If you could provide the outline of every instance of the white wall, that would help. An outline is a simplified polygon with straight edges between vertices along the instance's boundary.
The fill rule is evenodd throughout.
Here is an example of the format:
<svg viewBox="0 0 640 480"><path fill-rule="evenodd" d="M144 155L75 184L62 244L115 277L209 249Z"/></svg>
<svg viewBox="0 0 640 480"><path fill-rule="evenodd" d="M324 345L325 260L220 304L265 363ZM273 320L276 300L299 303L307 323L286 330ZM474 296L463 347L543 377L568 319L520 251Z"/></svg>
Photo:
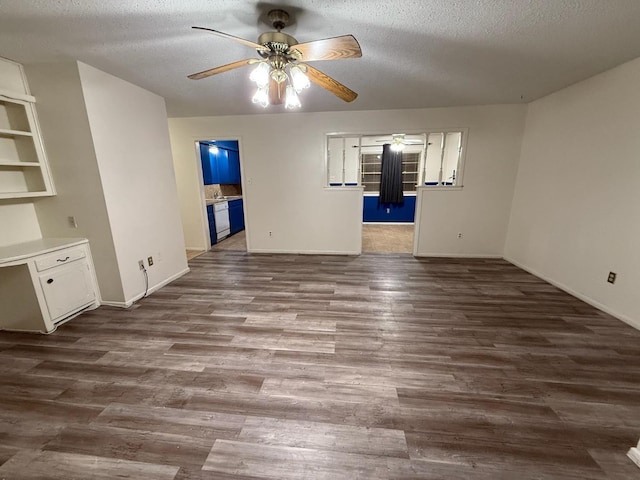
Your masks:
<svg viewBox="0 0 640 480"><path fill-rule="evenodd" d="M153 256L156 264L148 269L150 290L184 273L187 269L170 148L164 100L158 96L80 62L26 65L27 74L38 103L38 111L44 139L57 190L57 196L37 201L36 208L44 236L72 237L83 236L89 238L103 301L110 304L127 305L143 294L145 287L144 277L138 266L138 260ZM67 216L75 216L79 228L70 228Z"/></svg>
<svg viewBox="0 0 640 480"><path fill-rule="evenodd" d="M24 242L41 238L41 232L33 203L27 202L21 202L12 200L0 202L0 246Z"/></svg>
<svg viewBox="0 0 640 480"><path fill-rule="evenodd" d="M89 240L101 294L104 300L116 302L125 300L106 207L84 101L80 84L80 79L77 62L49 64L26 65L25 69L33 92L37 100L37 109L44 142L57 191L57 196L37 201L36 208L43 235L47 237L83 237ZM71 228L67 216L75 216L78 229Z"/></svg>
<svg viewBox="0 0 640 480"><path fill-rule="evenodd" d="M638 296L640 281L640 109L640 58L548 96L529 105L522 151L505 252L506 258L640 328L640 302ZM606 282L608 271L614 271L619 275L614 286Z"/></svg>
<svg viewBox="0 0 640 480"><path fill-rule="evenodd" d="M111 75L79 62L80 78L105 201L110 221L117 261L121 276L125 302L129 301L144 291L144 284L137 260L154 257L154 265L148 269L150 288L187 272L185 248L180 219L174 171L171 156L165 103L163 98Z"/></svg>
<svg viewBox="0 0 640 480"><path fill-rule="evenodd" d="M202 198L197 157L194 144L197 139L240 138L248 240L251 251L276 252L313 252L359 253L361 249L362 189L325 189L325 133L419 133L425 130L444 128L470 128L464 189L445 193L459 200L454 205L448 201L438 202L423 221L429 222L437 210L439 218L456 219L456 232L463 227L468 234L457 253L502 255L526 106L504 106L474 107L388 111L334 112L302 114L289 113L249 116L174 118L169 121L173 153L186 243L189 247L202 248L206 246L206 228L202 219ZM439 253L450 253L450 240L440 227L420 230L430 241L424 246L439 245ZM465 224L472 218L473 226Z"/></svg>
<svg viewBox="0 0 640 480"><path fill-rule="evenodd" d="M444 123L457 121L458 127L468 127L463 183L462 189L447 187L438 188L428 187L419 188L416 200L417 236L414 253L419 256L477 256L502 257L521 143L526 107L519 105L441 109ZM462 238L457 237L462 232Z"/></svg>

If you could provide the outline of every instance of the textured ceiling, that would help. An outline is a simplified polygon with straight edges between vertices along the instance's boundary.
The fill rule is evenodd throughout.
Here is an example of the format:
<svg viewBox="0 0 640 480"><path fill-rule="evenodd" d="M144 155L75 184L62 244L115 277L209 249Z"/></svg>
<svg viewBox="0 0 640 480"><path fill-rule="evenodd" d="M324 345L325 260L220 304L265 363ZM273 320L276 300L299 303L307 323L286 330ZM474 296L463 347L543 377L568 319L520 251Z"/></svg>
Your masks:
<svg viewBox="0 0 640 480"><path fill-rule="evenodd" d="M287 9L294 18L294 24L284 30L302 42L352 33L362 46L363 58L320 62L312 64L360 94L352 104L347 104L315 85L301 95L304 111L367 110L527 102L640 56L640 0L442 0L350 1L284 0L276 3L230 0L117 0L99 1L77 0L1 0L0 5L0 55L23 63L79 60L166 97L170 117L262 113L266 111L249 102L253 89L248 79L250 66L198 81L188 80L187 74L256 55L254 49L189 28L196 25L215 29L254 41L261 32L273 29L266 24L266 12L275 6ZM283 111L283 106L271 106L266 112Z"/></svg>

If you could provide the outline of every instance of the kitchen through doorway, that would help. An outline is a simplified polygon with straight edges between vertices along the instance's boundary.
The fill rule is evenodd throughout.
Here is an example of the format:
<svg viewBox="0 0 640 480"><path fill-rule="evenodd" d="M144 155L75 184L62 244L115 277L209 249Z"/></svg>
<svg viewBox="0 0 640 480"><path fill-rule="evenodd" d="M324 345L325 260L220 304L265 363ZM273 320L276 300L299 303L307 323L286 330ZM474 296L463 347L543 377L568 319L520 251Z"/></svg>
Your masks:
<svg viewBox="0 0 640 480"><path fill-rule="evenodd" d="M240 141L236 139L204 139L196 141L196 150L201 168L202 202L203 222L205 231L205 235L209 248L213 250L222 250L247 251L245 223ZM187 256L193 257L205 252L187 252Z"/></svg>

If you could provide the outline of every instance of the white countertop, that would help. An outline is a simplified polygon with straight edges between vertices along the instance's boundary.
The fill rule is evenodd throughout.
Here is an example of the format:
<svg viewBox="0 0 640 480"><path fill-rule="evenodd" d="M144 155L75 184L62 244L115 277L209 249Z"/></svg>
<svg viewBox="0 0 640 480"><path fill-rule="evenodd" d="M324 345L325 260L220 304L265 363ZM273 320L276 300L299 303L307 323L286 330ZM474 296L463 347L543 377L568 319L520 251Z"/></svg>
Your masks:
<svg viewBox="0 0 640 480"><path fill-rule="evenodd" d="M34 256L55 251L60 249L78 245L89 242L84 238L41 238L41 239L0 247L0 265L17 262Z"/></svg>

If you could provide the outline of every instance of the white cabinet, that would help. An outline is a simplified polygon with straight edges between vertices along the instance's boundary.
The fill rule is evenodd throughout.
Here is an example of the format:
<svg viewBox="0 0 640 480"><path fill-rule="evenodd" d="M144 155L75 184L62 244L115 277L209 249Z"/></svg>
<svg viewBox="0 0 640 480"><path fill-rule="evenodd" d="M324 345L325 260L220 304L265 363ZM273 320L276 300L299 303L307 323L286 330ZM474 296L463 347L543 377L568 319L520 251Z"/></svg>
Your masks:
<svg viewBox="0 0 640 480"><path fill-rule="evenodd" d="M29 94L22 66L0 57L0 199L50 196L55 194L52 181L41 138L35 107L35 98Z"/></svg>
<svg viewBox="0 0 640 480"><path fill-rule="evenodd" d="M49 332L82 311L100 305L96 279L87 239L41 239L39 240L0 248L0 318L0 329Z"/></svg>
<svg viewBox="0 0 640 480"><path fill-rule="evenodd" d="M91 304L95 299L95 293L91 277L90 267L86 261L73 261L65 266L52 269L50 272L40 275L39 279L51 321L55 323L58 320L79 309Z"/></svg>

